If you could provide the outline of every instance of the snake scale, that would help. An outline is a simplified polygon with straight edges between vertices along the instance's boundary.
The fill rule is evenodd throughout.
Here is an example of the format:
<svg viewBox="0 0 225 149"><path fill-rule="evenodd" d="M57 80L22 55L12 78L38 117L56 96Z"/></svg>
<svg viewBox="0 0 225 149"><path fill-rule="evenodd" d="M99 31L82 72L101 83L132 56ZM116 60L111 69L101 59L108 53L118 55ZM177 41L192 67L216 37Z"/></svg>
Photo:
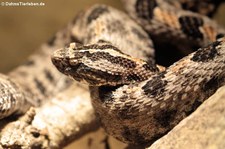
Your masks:
<svg viewBox="0 0 225 149"><path fill-rule="evenodd" d="M97 114L100 118L102 125L109 134L122 141L127 143L147 146L167 133L183 119L193 112L199 105L216 91L221 86L225 84L225 38L223 38L225 30L205 15L211 16L221 1L214 2L209 0L201 1L192 1L184 0L176 1L168 0L164 1L160 0L131 0L127 1L123 0L124 5L128 13L131 17L120 11L105 5L96 5L81 13L64 29L60 31L47 43L42 46L38 53L31 56L25 64L12 71L7 75L1 75L0 80L0 118L3 118L14 113L20 113L25 111L31 106L37 106L43 104L46 99L56 93L66 89L70 85L72 81L62 74L57 71L52 65L51 60L58 70L80 82L84 82L89 85L93 106ZM154 45L159 45L168 42L179 50L186 50L186 53L195 48L201 48L181 59L168 67L156 65ZM52 49L59 49L53 53ZM192 12L185 9L189 9L196 12Z"/></svg>

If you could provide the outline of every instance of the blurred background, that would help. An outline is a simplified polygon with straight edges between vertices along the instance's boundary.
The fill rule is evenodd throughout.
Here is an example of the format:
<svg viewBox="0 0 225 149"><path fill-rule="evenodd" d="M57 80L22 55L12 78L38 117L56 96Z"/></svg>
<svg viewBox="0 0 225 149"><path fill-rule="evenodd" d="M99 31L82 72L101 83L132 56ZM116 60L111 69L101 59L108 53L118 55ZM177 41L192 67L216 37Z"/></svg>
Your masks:
<svg viewBox="0 0 225 149"><path fill-rule="evenodd" d="M45 6L13 6L0 6L0 72L6 73L11 70L18 65L24 62L29 55L43 43L52 37L57 31L65 26L69 21L73 19L76 14L83 9L87 8L94 4L98 3L110 5L119 9L123 9L120 0L69 0L65 1L47 0L21 0L21 2L41 2L45 3ZM219 10L215 17L216 20L221 24L225 26L225 3ZM0 0L0 3L5 2L18 2L18 0Z"/></svg>
<svg viewBox="0 0 225 149"><path fill-rule="evenodd" d="M20 2L42 2L45 3L45 6L8 6L0 6L0 72L4 73L9 71L13 68L20 64L24 62L29 55L43 43L52 37L57 31L65 26L68 22L72 20L77 13L83 9L87 8L94 4L98 3L110 5L117 8L122 9L121 5L120 0L68 0L64 1L48 0L20 0ZM0 3L5 2L19 2L18 0L0 0Z"/></svg>

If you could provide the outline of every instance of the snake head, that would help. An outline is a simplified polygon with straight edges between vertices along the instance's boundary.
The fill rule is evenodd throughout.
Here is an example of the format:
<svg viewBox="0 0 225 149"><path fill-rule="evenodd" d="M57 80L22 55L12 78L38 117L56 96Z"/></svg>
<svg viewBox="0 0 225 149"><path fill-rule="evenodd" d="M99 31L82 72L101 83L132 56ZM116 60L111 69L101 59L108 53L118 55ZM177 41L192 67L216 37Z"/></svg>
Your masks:
<svg viewBox="0 0 225 149"><path fill-rule="evenodd" d="M78 81L81 81L82 79L78 73L77 72L79 68L82 63L81 58L82 60L82 55L77 52L75 48L79 45L76 43L71 43L70 45L61 49L56 50L53 54L51 58L52 62L57 69L62 73L73 78Z"/></svg>
<svg viewBox="0 0 225 149"><path fill-rule="evenodd" d="M104 85L115 86L125 84L129 84L133 82L137 82L145 80L151 75L158 70L156 67L149 65L144 61L139 59L133 58L123 53L118 49L109 43L100 43L88 45L77 46L73 43L69 45L71 46L55 51L52 57L52 61L58 70L66 75L70 76L76 80L80 82L85 82L89 85L94 86L100 86Z"/></svg>

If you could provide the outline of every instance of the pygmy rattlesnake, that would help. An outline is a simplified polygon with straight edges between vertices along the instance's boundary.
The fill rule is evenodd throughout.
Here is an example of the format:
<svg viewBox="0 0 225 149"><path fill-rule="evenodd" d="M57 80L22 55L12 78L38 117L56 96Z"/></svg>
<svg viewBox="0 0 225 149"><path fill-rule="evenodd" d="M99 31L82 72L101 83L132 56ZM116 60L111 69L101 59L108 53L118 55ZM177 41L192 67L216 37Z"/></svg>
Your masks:
<svg viewBox="0 0 225 149"><path fill-rule="evenodd" d="M80 13L73 22L70 23L66 29L56 34L53 40L43 46L41 52L31 57L27 63L11 72L8 77L4 76L0 78L1 91L0 118L7 116L16 111L21 112L25 111L30 105L41 105L46 97L54 96L54 93L61 91L67 88L71 83L68 79L57 72L49 61L51 53L51 49L57 49L71 42L81 42L85 45L73 44L60 50L56 51L52 57L53 64L62 72L70 76L79 81L86 81L90 85L90 90L94 108L99 116L103 125L107 132L122 141L133 144L148 145L172 129L175 125L192 112L206 99L215 92L217 88L224 84L225 66L225 39L220 37L225 33L224 29L220 27L213 21L203 15L184 10L181 8L189 5L181 5L177 1L147 0L124 0L125 6L133 21L124 13L107 6L101 5L94 6L85 12ZM167 68L155 65L154 46L149 38L148 33L155 43L159 45L168 41L179 49L190 51L193 47L204 47L175 63ZM202 13L211 15L212 10L208 11L201 12ZM30 84L25 83L23 78L27 78ZM43 66L43 60L47 62ZM40 74L36 74L37 70L32 70L37 69ZM216 38L221 38L216 41Z"/></svg>
<svg viewBox="0 0 225 149"><path fill-rule="evenodd" d="M136 23L123 13L110 7L104 6L95 6L84 13L80 14L75 22L74 33L82 34L80 40L85 45L75 44L56 51L52 57L53 64L57 67L59 71L81 82L85 82L90 85L90 89L93 105L97 113L101 120L103 126L109 134L127 143L143 145L148 145L166 133L184 118L192 112L206 99L216 91L216 89L224 84L225 55L225 38L215 40L224 34L224 30L207 17L194 13L175 8L168 2L157 0L158 1L139 0L123 1L130 15L150 34L154 41L159 42L168 41L172 44L176 44L180 48L188 50L194 46L204 47L178 61L172 65L165 69L160 66L155 66L153 46L146 33ZM214 40L214 43L207 45Z"/></svg>

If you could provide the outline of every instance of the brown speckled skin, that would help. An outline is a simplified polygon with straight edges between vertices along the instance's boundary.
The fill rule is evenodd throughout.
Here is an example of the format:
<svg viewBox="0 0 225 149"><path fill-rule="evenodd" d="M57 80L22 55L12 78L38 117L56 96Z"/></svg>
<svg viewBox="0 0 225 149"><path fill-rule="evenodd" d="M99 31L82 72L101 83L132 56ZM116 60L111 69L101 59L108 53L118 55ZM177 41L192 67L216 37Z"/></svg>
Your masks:
<svg viewBox="0 0 225 149"><path fill-rule="evenodd" d="M225 31L223 28L218 25L213 21L207 17L193 12L177 8L167 3L163 0L132 0L126 1L128 0L122 0L127 11L129 15L141 25L150 35L154 42L161 44L170 41L170 44L172 44L183 50L184 49L188 50L194 48L198 47L198 48L208 44L212 41L216 40L217 35L222 34L224 35Z"/></svg>
<svg viewBox="0 0 225 149"><path fill-rule="evenodd" d="M103 126L109 134L126 143L142 145L146 146L151 144L156 140L164 135L168 132L183 119L193 112L199 105L217 90L221 86L225 83L224 77L225 75L225 61L224 57L225 53L225 38L215 41L218 34L224 33L224 29L218 26L215 22L204 16L187 11L181 10L176 10L159 0L155 3L143 0L138 1L138 5L134 5L136 1L131 0L126 5L130 10L134 6L139 6L135 11L131 11L133 16L138 15L137 9L141 14L136 19L147 31L151 31L153 35L161 36L162 40L174 38L187 43L190 47L194 45L200 46L204 45L204 47L180 60L164 70L156 72L144 81L127 84L116 86L111 86L112 84L105 82L104 86L96 87L92 83L90 89L93 105L97 113L101 120ZM87 11L75 22L74 33L78 30L84 35L80 40L86 44L90 43L93 44L102 41L115 46L124 53L131 55L132 57L141 58L139 53L145 52L145 50L138 51L137 48L142 40L135 31L130 30L130 26L136 26L143 36L146 36L142 29L136 24L122 13L112 8L104 6L94 6ZM86 55L81 58L73 60L74 56L69 54L69 49L65 48L60 50L61 53L67 53L67 57L59 56L55 53L52 58L54 63L55 58L64 65L83 68L88 72L89 68L81 66L89 59ZM103 66L106 61L95 61L89 60L89 63L98 63L99 67L94 68L97 74L99 70L106 70ZM118 30L114 30L113 22L121 22L117 24ZM79 76L77 69L71 69L80 77L85 80L85 76ZM98 13L94 15L92 21L89 21L93 11ZM129 45L131 38L133 45L138 44L135 46ZM116 56L112 51L107 53ZM144 12L140 12L151 9L153 11ZM62 71L60 65L55 66ZM95 54L92 48L90 53ZM75 48L74 51L78 50L79 54L79 48ZM99 55L98 59L104 59ZM72 61L80 61L79 64ZM98 78L97 81L101 82L102 80ZM211 45L206 45L213 41ZM130 37L139 37L134 39ZM143 44L142 47L149 44ZM131 50L137 50L135 53ZM66 75L72 76L72 73ZM124 23L124 27L120 26ZM97 48L96 52L100 51ZM167 35L162 37L166 33ZM91 75L91 73L86 74Z"/></svg>
<svg viewBox="0 0 225 149"><path fill-rule="evenodd" d="M91 88L91 94L96 111L99 113L102 122L108 133L125 142L148 145L152 143L171 129L180 121L191 113L206 99L216 91L216 89L225 84L225 74L224 72L225 68L224 64L225 44L224 39L216 49L219 55L207 55L213 50L212 46L203 49L204 52L194 53L177 62L162 72L156 74L146 80L146 81L135 84L126 85L113 90L114 91L104 91L104 88ZM197 56L200 58L191 60ZM205 61L205 57L209 57L207 61ZM104 96L100 94L106 94Z"/></svg>

